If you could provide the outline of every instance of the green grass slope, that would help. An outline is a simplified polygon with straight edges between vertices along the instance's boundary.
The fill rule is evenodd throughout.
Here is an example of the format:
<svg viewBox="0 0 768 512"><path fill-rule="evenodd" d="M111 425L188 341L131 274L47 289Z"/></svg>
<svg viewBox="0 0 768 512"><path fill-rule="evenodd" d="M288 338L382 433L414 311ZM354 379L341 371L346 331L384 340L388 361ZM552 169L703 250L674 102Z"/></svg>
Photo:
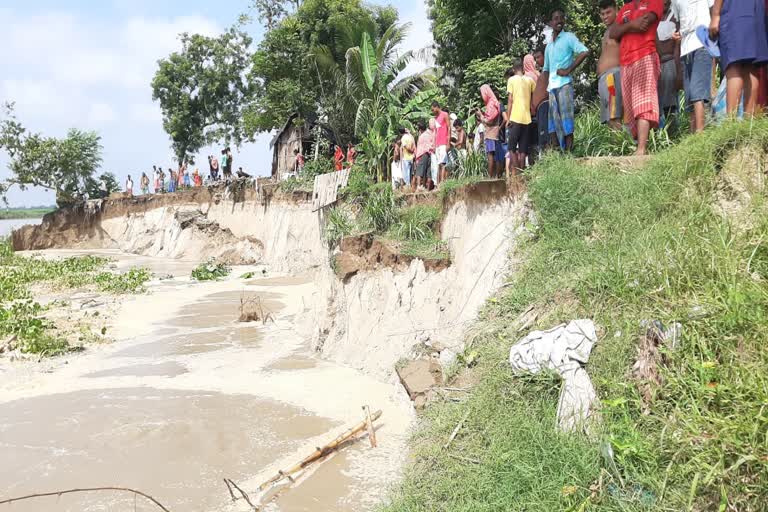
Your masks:
<svg viewBox="0 0 768 512"><path fill-rule="evenodd" d="M585 166L567 157L549 156L533 169L529 192L539 219L533 235L514 255L521 262L509 285L487 305L474 333L471 350L478 353L478 364L470 370L478 383L464 402L437 402L426 410L413 441L413 460L384 512L485 511L768 511L768 218L763 211L762 194L748 194L740 215L722 215L717 199L740 196L722 182L727 169L765 179L765 168L755 168L757 159L728 160L739 154L765 154L768 149L768 121L731 123L690 138L652 158L643 169L623 170L604 165ZM515 319L532 304L542 312L536 327L546 328L574 318L593 318L600 327L600 341L587 368L601 398L601 427L593 438L557 434L555 417L560 383L552 377L520 378L511 376L507 361L509 347L525 334L516 332ZM682 347L666 353L653 398L646 406L630 371L636 359L641 319L683 323ZM466 420L449 448L443 446L464 416Z"/></svg>
<svg viewBox="0 0 768 512"><path fill-rule="evenodd" d="M0 209L0 220L37 218L41 218L45 215L55 210L52 208L7 208L5 209Z"/></svg>

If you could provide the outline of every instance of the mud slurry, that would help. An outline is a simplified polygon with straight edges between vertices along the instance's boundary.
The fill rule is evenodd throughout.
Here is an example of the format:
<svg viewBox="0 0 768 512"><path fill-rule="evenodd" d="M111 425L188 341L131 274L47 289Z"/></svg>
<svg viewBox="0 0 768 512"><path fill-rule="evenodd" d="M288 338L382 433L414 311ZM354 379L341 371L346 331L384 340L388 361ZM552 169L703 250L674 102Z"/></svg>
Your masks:
<svg viewBox="0 0 768 512"><path fill-rule="evenodd" d="M322 434L335 425L331 421L313 416L293 407L247 395L223 395L218 393L137 388L83 391L25 399L0 405L0 432L4 464L0 465L0 484L4 495L20 495L42 490L74 488L84 485L118 485L140 489L156 497L173 510L215 510L227 493L222 481L225 477L240 480L284 453L298 448L306 438ZM107 495L74 495L12 505L14 511L55 510L65 512L108 510L132 510L133 496Z"/></svg>
<svg viewBox="0 0 768 512"><path fill-rule="evenodd" d="M232 505L222 478L231 478L257 498L257 486L280 469L290 467L361 418L361 403L386 410L377 449L372 451L364 438L302 476L299 483L265 504L264 511L370 511L399 472L411 419L409 406L398 398L394 387L315 357L294 321L305 316L305 306L316 294L311 278L273 277L243 281L234 277L223 282L193 283L180 278L154 283L150 295L133 298L122 306L114 327L118 341L112 345L99 347L52 368L53 372L37 371L16 379L0 370L0 498L70 488L109 486L133 487L149 493L173 511L240 511L242 502ZM13 511L85 511L155 510L147 503L114 493L99 493L38 500L13 504ZM240 299L258 296L264 309L275 317L271 322L238 323ZM148 262L173 272L172 264Z"/></svg>

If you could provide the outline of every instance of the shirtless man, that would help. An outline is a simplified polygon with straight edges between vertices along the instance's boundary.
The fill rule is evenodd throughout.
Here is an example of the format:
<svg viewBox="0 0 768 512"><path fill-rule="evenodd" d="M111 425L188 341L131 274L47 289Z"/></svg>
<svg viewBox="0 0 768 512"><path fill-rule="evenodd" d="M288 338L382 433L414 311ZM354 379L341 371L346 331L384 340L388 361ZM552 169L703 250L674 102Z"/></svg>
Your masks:
<svg viewBox="0 0 768 512"><path fill-rule="evenodd" d="M616 21L618 9L615 0L601 0L599 4L601 19L607 28L602 41L602 49L598 65L598 73L599 79L598 86L600 99L601 121L612 129L621 130L623 117L623 104L620 73L620 43L609 36L610 29Z"/></svg>

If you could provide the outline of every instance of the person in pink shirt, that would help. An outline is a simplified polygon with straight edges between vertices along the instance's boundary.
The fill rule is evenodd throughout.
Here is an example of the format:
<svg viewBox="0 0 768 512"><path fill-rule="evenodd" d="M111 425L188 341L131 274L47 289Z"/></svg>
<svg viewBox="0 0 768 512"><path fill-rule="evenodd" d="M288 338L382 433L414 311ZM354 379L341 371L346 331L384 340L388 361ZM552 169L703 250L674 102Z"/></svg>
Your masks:
<svg viewBox="0 0 768 512"><path fill-rule="evenodd" d="M429 121L428 130L431 135L431 150L430 148L431 164L430 172L426 184L426 188L429 190L433 190L436 186L438 180L439 166L436 156L436 139L437 127L435 118L431 118Z"/></svg>
<svg viewBox="0 0 768 512"><path fill-rule="evenodd" d="M447 178L447 171L446 167L451 130L451 122L449 113L443 110L438 101L433 101L431 107L435 123L435 157L438 170L436 180L438 184Z"/></svg>
<svg viewBox="0 0 768 512"><path fill-rule="evenodd" d="M419 133L418 141L416 151L416 171L413 178L413 187L417 190L423 190L425 185L430 177L432 150L434 143L434 139L432 131L427 129L426 124L421 120L418 125Z"/></svg>

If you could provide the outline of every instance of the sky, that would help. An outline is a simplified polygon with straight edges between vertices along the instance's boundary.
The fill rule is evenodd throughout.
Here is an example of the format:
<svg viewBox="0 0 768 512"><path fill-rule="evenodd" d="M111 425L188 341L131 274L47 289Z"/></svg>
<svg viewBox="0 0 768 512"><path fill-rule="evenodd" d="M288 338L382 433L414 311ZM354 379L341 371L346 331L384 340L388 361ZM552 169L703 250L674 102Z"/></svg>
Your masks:
<svg viewBox="0 0 768 512"><path fill-rule="evenodd" d="M70 128L98 131L102 138L104 163L101 170L115 173L122 185L129 173L137 183L141 172L151 171L152 165L173 166L174 161L168 137L163 130L159 105L153 101L150 84L159 60L180 48L178 33L185 32L215 35L234 23L247 7L249 0L61 0L3 0L0 4L0 26L4 27L3 42L0 47L0 103L15 102L17 119L30 130L48 136L63 137ZM391 4L399 10L401 21L413 24L404 49L418 49L432 43L424 0L376 0L368 3ZM235 166L257 175L268 175L271 169L270 134L263 134L235 152ZM7 196L11 206L49 205L55 203L53 193L40 189L21 191L14 187ZM263 35L263 28L256 22L248 28L256 45ZM7 156L0 151L0 180L8 178ZM205 148L197 159L200 164L215 148Z"/></svg>

